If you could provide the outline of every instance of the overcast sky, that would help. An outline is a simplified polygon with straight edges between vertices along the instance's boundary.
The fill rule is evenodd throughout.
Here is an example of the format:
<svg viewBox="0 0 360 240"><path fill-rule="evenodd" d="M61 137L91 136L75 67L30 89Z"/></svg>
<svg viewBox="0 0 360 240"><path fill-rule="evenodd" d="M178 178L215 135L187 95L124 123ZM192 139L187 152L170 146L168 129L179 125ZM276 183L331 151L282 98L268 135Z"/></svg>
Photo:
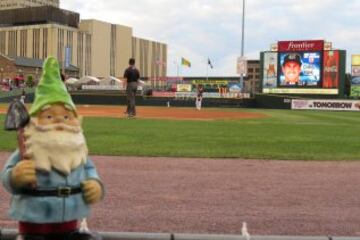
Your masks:
<svg viewBox="0 0 360 240"><path fill-rule="evenodd" d="M242 0L103 0L61 0L61 8L79 12L82 20L91 18L132 27L135 36L138 37L162 42L168 44L168 76L176 76L181 57L188 59L192 63L192 68L180 67L180 74L184 76L206 76L207 70L207 58L211 58L214 68L208 71L209 76L236 76L236 60L241 51L241 34ZM350 55L360 53L360 0L246 0L245 41L245 56L249 59L259 59L259 52L270 49L270 43L275 43L280 40L301 40L322 39L332 42L335 48L347 50L347 64L349 72L350 60Z"/></svg>

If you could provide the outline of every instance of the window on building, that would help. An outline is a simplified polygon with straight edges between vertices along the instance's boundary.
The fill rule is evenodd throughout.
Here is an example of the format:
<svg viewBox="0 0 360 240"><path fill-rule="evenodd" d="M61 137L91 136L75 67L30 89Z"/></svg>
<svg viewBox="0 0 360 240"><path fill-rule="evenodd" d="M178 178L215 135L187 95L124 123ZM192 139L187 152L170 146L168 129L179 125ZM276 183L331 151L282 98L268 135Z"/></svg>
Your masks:
<svg viewBox="0 0 360 240"><path fill-rule="evenodd" d="M17 31L9 31L8 40L8 55L11 57L16 57L17 55Z"/></svg>
<svg viewBox="0 0 360 240"><path fill-rule="evenodd" d="M144 46L145 50L144 48L144 55L145 53L144 58L145 65L144 68L144 76L148 76L148 70L149 66L148 68L149 54L149 43L150 42L146 41Z"/></svg>
<svg viewBox="0 0 360 240"><path fill-rule="evenodd" d="M162 76L166 76L166 70L167 56L166 49L166 45L163 44L162 47L162 60L161 58L162 62Z"/></svg>
<svg viewBox="0 0 360 240"><path fill-rule="evenodd" d="M77 65L80 69L81 76L83 73L83 35L82 33L78 33L78 44L77 48L78 46L77 53Z"/></svg>
<svg viewBox="0 0 360 240"><path fill-rule="evenodd" d="M73 32L71 31L67 31L67 42L66 47L69 47L70 49L70 56L68 56L70 60L70 63L72 63L73 43Z"/></svg>
<svg viewBox="0 0 360 240"><path fill-rule="evenodd" d="M111 27L111 31L110 48L110 74L111 76L115 76L115 72L116 66L115 68L116 62L116 44L117 40L116 29L116 25L112 24Z"/></svg>
<svg viewBox="0 0 360 240"><path fill-rule="evenodd" d="M6 33L7 32L3 31L1 32L0 33L0 53L5 54L6 42Z"/></svg>
<svg viewBox="0 0 360 240"><path fill-rule="evenodd" d="M38 59L40 58L40 29L33 29L33 58Z"/></svg>
<svg viewBox="0 0 360 240"><path fill-rule="evenodd" d="M136 46L137 43L136 38L133 37L132 40L132 57L135 58L136 58L136 48L137 44Z"/></svg>
<svg viewBox="0 0 360 240"><path fill-rule="evenodd" d="M86 53L85 60L85 75L90 75L92 74L91 63L91 54L92 56L91 47L91 40L92 42L91 36L90 34L86 34L86 48L85 55Z"/></svg>
<svg viewBox="0 0 360 240"><path fill-rule="evenodd" d="M22 57L26 57L27 55L27 30L21 30L20 33L20 56Z"/></svg>
<svg viewBox="0 0 360 240"><path fill-rule="evenodd" d="M64 30L62 29L58 29L58 45L57 52L58 56L57 57L61 63L63 62L64 50L65 52L64 45Z"/></svg>
<svg viewBox="0 0 360 240"><path fill-rule="evenodd" d="M47 58L48 54L48 29L43 29L43 59Z"/></svg>

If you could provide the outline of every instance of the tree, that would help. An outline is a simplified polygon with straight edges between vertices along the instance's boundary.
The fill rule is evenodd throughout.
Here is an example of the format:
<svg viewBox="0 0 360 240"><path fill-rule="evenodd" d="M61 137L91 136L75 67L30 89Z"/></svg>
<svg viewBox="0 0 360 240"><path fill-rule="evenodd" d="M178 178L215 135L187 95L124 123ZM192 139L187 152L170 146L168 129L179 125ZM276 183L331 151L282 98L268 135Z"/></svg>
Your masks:
<svg viewBox="0 0 360 240"><path fill-rule="evenodd" d="M351 95L351 74L347 73L345 79L345 84L344 95L348 97L352 96Z"/></svg>
<svg viewBox="0 0 360 240"><path fill-rule="evenodd" d="M31 89L34 85L33 75L32 77L32 75L28 75L27 77L26 84L27 87L31 87Z"/></svg>

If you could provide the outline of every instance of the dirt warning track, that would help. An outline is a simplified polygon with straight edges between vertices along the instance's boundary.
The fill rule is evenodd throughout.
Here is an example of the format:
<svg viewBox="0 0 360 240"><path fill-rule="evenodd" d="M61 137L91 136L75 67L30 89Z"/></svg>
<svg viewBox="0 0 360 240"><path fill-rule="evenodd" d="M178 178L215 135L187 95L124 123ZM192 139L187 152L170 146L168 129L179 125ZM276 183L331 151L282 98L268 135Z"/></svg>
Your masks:
<svg viewBox="0 0 360 240"><path fill-rule="evenodd" d="M359 204L360 200L358 192L360 188L360 162L343 162L277 161L230 159L206 159L172 158L92 156L106 189L105 197L102 202L94 205L92 213L88 220L90 228L99 231L198 233L240 234L243 221L247 222L250 235L265 235L360 236L360 211ZM17 224L7 216L11 196L0 186L0 228L16 228ZM0 153L0 170L11 153Z"/></svg>

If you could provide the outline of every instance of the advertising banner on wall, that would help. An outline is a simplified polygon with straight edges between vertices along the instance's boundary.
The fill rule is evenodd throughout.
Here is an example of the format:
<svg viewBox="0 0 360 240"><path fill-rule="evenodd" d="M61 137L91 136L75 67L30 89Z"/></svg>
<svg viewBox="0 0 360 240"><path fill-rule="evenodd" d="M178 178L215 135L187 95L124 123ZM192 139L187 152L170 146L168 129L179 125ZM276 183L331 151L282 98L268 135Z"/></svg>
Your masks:
<svg viewBox="0 0 360 240"><path fill-rule="evenodd" d="M239 99L250 98L250 94L249 93L231 92L223 94L218 93L204 92L203 95L203 99L210 98L224 98ZM178 99L194 99L197 97L197 93L195 92L177 92L173 94L175 94L175 98Z"/></svg>
<svg viewBox="0 0 360 240"><path fill-rule="evenodd" d="M263 93L274 94L307 94L326 95L335 95L339 93L339 90L337 89L331 89L313 88L275 88L271 89L263 89Z"/></svg>
<svg viewBox="0 0 360 240"><path fill-rule="evenodd" d="M325 51L323 57L324 55L323 64L323 88L337 88L339 85L339 52L337 51Z"/></svg>
<svg viewBox="0 0 360 240"><path fill-rule="evenodd" d="M293 109L312 110L324 110L343 111L360 111L360 101L342 100L299 100L293 99L291 104L291 108Z"/></svg>
<svg viewBox="0 0 360 240"><path fill-rule="evenodd" d="M351 97L360 97L360 54L355 54L357 55L352 55L352 60L351 73L352 77L351 82Z"/></svg>
<svg viewBox="0 0 360 240"><path fill-rule="evenodd" d="M322 40L306 40L304 41L279 41L278 44L278 51L281 52L295 52L314 51L323 51L324 47L324 41Z"/></svg>
<svg viewBox="0 0 360 240"><path fill-rule="evenodd" d="M84 90L114 90L118 91L119 90L124 90L124 87L123 87L119 85L83 85L80 87Z"/></svg>
<svg viewBox="0 0 360 240"><path fill-rule="evenodd" d="M152 94L153 97L175 97L175 92L167 92L153 91Z"/></svg>
<svg viewBox="0 0 360 240"><path fill-rule="evenodd" d="M351 97L360 97L360 76L353 76L351 80Z"/></svg>
<svg viewBox="0 0 360 240"><path fill-rule="evenodd" d="M247 59L244 57L238 57L237 60L237 74L245 76L247 75Z"/></svg>
<svg viewBox="0 0 360 240"><path fill-rule="evenodd" d="M324 42L324 50L332 50L333 46L332 48L332 42Z"/></svg>
<svg viewBox="0 0 360 240"><path fill-rule="evenodd" d="M354 77L360 76L360 66L352 66L352 74L350 74Z"/></svg>
<svg viewBox="0 0 360 240"><path fill-rule="evenodd" d="M316 51L320 51L324 50L324 40L310 40L306 41L279 41L278 44L278 51L281 52L299 52Z"/></svg>
<svg viewBox="0 0 360 240"><path fill-rule="evenodd" d="M191 92L192 88L192 85L190 84L177 84L177 92Z"/></svg>
<svg viewBox="0 0 360 240"><path fill-rule="evenodd" d="M228 84L229 92L240 92L241 90L240 84L235 82L229 82Z"/></svg>
<svg viewBox="0 0 360 240"><path fill-rule="evenodd" d="M213 79L206 80L200 79L195 79L190 82L193 84L197 84L195 85L202 84L207 84L216 85L214 84L223 85L227 85L229 81L229 80Z"/></svg>
<svg viewBox="0 0 360 240"><path fill-rule="evenodd" d="M263 82L263 89L266 88L276 88L277 86L277 63L278 53L276 52L265 52L264 55L264 63Z"/></svg>
<svg viewBox="0 0 360 240"><path fill-rule="evenodd" d="M357 55L352 55L352 66L360 66L360 54L355 54Z"/></svg>

